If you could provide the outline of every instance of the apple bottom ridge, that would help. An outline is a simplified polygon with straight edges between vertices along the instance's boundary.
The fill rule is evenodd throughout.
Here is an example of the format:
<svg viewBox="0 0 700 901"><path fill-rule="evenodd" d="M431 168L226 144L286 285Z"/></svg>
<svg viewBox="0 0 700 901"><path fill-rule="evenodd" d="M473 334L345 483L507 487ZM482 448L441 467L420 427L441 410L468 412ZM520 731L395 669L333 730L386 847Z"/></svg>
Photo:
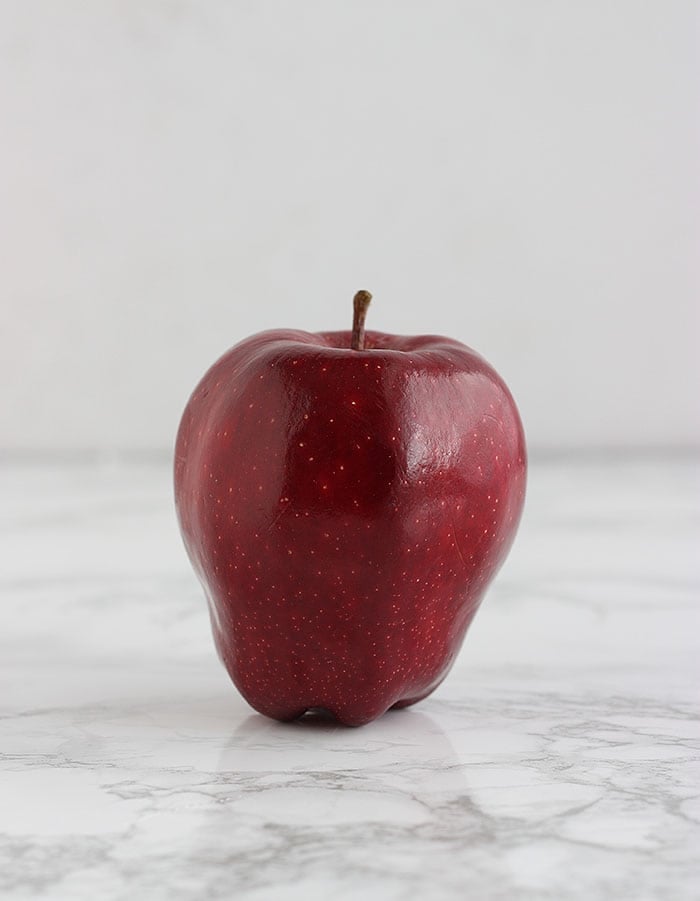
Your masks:
<svg viewBox="0 0 700 901"><path fill-rule="evenodd" d="M437 689L449 674L457 654L455 649L438 653L430 663L424 659L424 670L419 676L411 666L389 684L370 671L355 670L354 677L323 668L323 680L317 668L314 678L294 679L287 665L280 664L274 676L251 666L248 658L232 646L228 636L220 627L212 604L210 604L212 634L217 655L232 683L247 703L257 712L276 721L289 723L305 718L335 722L343 726L358 727L378 719L390 710L399 710L413 705L425 699ZM476 603L464 618L458 631L459 646L478 608Z"/></svg>
<svg viewBox="0 0 700 901"><path fill-rule="evenodd" d="M296 702L289 699L277 699L257 697L231 673L225 661L222 660L232 681L247 703L260 714L275 720L288 723L307 718L326 721L333 721L343 726L354 727L365 725L379 718L391 710L397 711L415 704L429 696L445 679L450 667L431 680L427 686L402 697L402 692L395 686L393 692L384 692L384 696L358 702L357 698L352 700L322 699L317 695L314 700L307 703Z"/></svg>
<svg viewBox="0 0 700 901"><path fill-rule="evenodd" d="M273 720L288 723L302 719L332 721L344 726L355 727L364 725L378 719L390 710L399 710L417 703L432 694L446 678L454 661L454 653L418 682L412 673L391 686L379 686L370 677L366 681L360 678L349 684L339 685L292 685L286 678L280 678L274 686L264 680L251 678L250 667L245 667L229 647L225 637L214 625L213 636L218 656L232 683L248 704L257 712Z"/></svg>
<svg viewBox="0 0 700 901"><path fill-rule="evenodd" d="M357 713L347 711L338 705L312 704L291 708L283 709L276 707L272 708L259 704L250 704L258 713L279 722L289 723L301 720L314 720L320 722L333 722L346 727L359 727L367 724L379 718L390 711L398 711L416 703L428 695L422 695L419 697L400 700L369 712Z"/></svg>

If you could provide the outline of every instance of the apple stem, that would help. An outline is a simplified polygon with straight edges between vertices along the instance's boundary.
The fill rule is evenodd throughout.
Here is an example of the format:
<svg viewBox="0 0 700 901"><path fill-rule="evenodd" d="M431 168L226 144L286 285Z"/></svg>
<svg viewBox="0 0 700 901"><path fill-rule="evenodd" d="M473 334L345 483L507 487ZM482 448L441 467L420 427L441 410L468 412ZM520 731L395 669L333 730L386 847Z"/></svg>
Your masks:
<svg viewBox="0 0 700 901"><path fill-rule="evenodd" d="M365 350L365 320L367 311L372 298L372 294L365 290L360 290L355 295L353 301L353 306L354 312L351 345L351 349L356 350Z"/></svg>

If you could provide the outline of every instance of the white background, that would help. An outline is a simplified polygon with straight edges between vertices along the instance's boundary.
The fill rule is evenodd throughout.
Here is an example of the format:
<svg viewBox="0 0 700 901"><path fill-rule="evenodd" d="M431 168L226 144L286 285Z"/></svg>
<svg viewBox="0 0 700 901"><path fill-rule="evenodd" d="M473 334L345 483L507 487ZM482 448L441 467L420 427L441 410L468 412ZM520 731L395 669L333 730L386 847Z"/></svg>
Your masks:
<svg viewBox="0 0 700 901"><path fill-rule="evenodd" d="M693 446L700 440L697 353L699 138L697 4L680 0L568 2L544 0L301 2L114 0L104 2L0 0L0 447L13 450L169 450L185 399L206 367L230 345L253 331L280 325L313 329L349 327L352 293L362 286L376 294L368 325L387 331L447 333L476 347L503 373L519 403L533 450Z"/></svg>

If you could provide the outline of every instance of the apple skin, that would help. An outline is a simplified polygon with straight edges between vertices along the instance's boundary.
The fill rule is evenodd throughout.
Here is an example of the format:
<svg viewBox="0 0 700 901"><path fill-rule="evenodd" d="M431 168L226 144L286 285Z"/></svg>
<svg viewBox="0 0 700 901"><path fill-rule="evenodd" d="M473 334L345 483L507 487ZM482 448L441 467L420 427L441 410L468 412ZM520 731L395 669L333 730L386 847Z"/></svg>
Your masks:
<svg viewBox="0 0 700 901"><path fill-rule="evenodd" d="M448 673L486 589L507 554L519 522L525 495L526 455L522 424L505 383L481 356L457 341L437 336L406 337L367 331L364 350L352 350L350 331L318 333L276 329L252 336L230 349L207 371L186 406L175 443L175 504L186 549L207 596L217 651L233 681L253 709L278 720L294 720L309 709L324 708L346 725L366 724L392 707L405 707L429 695Z"/></svg>

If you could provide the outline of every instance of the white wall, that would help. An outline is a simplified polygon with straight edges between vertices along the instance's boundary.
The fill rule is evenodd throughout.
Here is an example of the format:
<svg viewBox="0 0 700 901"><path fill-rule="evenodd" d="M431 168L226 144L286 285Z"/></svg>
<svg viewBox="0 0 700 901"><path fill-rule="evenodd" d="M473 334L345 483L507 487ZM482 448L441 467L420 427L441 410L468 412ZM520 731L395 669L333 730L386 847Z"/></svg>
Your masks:
<svg viewBox="0 0 700 901"><path fill-rule="evenodd" d="M534 448L689 445L699 441L697 333L699 172L698 55L695 2L504 0L360 0L284 0L170 0L0 1L0 448L168 448L188 393L203 371L226 347L252 331L282 325L311 329L349 326L351 295L361 286L376 294L369 325L388 331L448 333L478 348L507 378L519 403Z"/></svg>

